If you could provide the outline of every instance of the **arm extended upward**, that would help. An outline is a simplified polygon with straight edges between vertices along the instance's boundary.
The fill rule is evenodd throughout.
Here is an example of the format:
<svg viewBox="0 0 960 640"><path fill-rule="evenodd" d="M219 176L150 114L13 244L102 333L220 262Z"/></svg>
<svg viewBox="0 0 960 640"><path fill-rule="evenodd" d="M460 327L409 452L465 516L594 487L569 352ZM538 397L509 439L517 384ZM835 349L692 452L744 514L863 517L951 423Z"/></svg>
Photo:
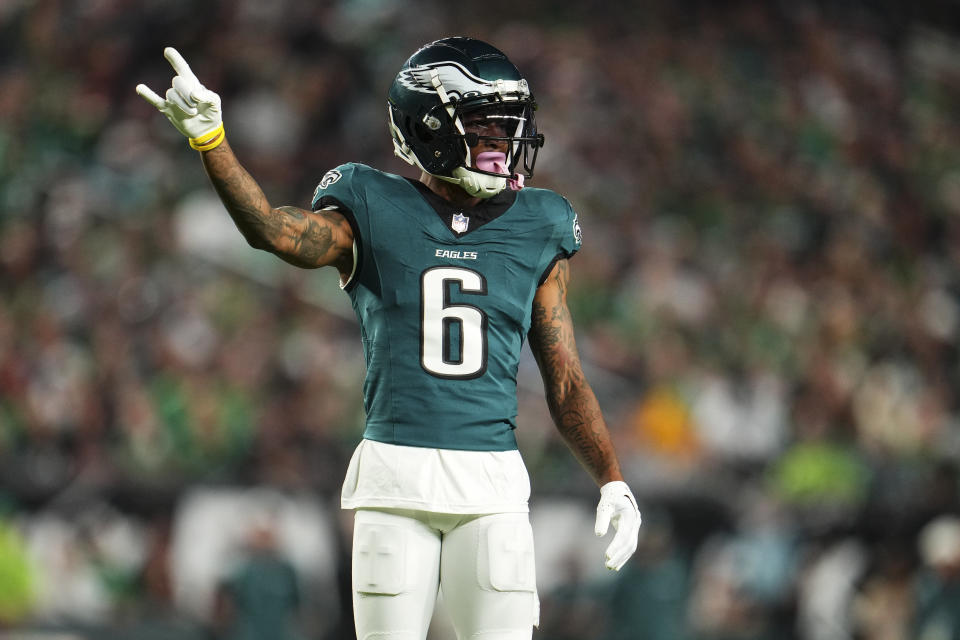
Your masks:
<svg viewBox="0 0 960 640"><path fill-rule="evenodd" d="M584 375L575 342L572 320L565 300L570 270L566 259L557 262L546 281L538 289L533 302L531 329L528 334L529 342L544 381L547 404L556 427L569 448L598 485L623 480L610 435L595 396Z"/></svg>
<svg viewBox="0 0 960 640"><path fill-rule="evenodd" d="M352 248L353 238L352 231L345 217L335 210L310 211L290 206L272 207L260 187L238 161L226 140L213 150L201 152L204 167L213 186L237 227L251 246L271 252L293 265L305 268L314 268L330 265L335 266L343 276L350 274L353 259Z"/></svg>

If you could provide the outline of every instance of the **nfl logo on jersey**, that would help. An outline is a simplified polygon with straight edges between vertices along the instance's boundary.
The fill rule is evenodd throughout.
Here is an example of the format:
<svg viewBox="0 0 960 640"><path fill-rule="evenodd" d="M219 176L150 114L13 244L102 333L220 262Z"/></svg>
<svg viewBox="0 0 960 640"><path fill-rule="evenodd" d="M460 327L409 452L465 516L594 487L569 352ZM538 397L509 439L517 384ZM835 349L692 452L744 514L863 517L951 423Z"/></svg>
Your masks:
<svg viewBox="0 0 960 640"><path fill-rule="evenodd" d="M469 222L469 217L464 216L461 212L453 216L451 226L453 230L458 233L463 233L467 230Z"/></svg>

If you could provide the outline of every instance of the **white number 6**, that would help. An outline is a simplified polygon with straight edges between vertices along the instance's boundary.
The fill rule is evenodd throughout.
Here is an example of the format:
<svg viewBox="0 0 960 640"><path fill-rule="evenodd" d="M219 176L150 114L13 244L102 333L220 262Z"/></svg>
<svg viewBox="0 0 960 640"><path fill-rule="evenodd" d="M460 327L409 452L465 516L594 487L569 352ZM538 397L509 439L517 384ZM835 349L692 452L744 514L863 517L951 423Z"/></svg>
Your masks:
<svg viewBox="0 0 960 640"><path fill-rule="evenodd" d="M487 361L487 317L478 307L464 304L449 304L450 287L457 283L461 293L481 295L487 295L486 281L480 273L469 269L454 267L434 267L423 272L421 279L421 366L430 374L443 378L466 379L479 377L485 372ZM459 353L453 353L454 342L452 333L455 326L459 328Z"/></svg>

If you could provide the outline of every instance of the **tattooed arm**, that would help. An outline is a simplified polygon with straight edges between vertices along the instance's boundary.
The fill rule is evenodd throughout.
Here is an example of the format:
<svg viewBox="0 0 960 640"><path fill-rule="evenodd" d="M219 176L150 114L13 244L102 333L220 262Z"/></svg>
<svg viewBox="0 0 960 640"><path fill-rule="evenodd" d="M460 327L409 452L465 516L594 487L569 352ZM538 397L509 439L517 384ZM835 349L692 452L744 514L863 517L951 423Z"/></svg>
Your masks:
<svg viewBox="0 0 960 640"><path fill-rule="evenodd" d="M595 396L584 375L575 342L572 320L566 303L569 269L568 260L559 260L544 283L538 288L533 302L531 327L527 337L544 381L547 403L555 425L566 443L597 484L623 480L610 436Z"/></svg>
<svg viewBox="0 0 960 640"><path fill-rule="evenodd" d="M224 142L214 149L201 153L204 167L216 191L236 225L251 246L271 252L293 265L305 268L314 268L330 265L335 266L345 278L351 272L353 259L353 233L344 216L334 210L310 211L293 207L271 207L260 187L237 160L228 143Z"/></svg>

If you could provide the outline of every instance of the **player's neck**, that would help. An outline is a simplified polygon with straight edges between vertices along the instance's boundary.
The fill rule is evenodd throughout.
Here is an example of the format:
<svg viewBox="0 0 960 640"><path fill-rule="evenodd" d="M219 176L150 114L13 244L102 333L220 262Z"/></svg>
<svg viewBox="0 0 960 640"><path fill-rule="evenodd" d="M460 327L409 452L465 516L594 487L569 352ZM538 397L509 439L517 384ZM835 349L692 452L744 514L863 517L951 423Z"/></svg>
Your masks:
<svg viewBox="0 0 960 640"><path fill-rule="evenodd" d="M420 176L419 181L425 185L433 192L445 200L457 206L466 208L473 207L480 203L483 199L471 196L460 186L440 179L423 171Z"/></svg>

